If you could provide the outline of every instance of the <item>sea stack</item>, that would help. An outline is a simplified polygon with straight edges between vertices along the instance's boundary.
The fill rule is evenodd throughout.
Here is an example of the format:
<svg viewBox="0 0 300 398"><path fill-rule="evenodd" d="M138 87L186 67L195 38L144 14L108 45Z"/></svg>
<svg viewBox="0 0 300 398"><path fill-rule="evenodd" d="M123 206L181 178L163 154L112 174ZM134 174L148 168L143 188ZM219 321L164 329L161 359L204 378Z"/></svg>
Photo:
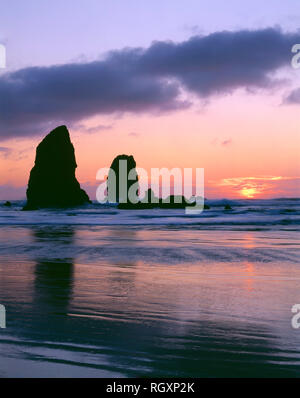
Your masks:
<svg viewBox="0 0 300 398"><path fill-rule="evenodd" d="M136 170L136 163L133 156L128 156L123 154L116 157L111 164L110 169L108 176L107 185L109 201L117 203L132 203L129 197L129 191L134 183L136 188L131 188L135 190L135 196L137 197L139 188L138 185L138 176Z"/></svg>
<svg viewBox="0 0 300 398"><path fill-rule="evenodd" d="M27 203L23 210L32 210L40 208L55 207L69 207L81 205L90 202L89 198L85 191L80 188L80 185L75 176L75 170L77 166L75 156L73 144L71 142L69 133L66 126L59 126L48 134L40 143L36 150L35 166L31 169L27 192Z"/></svg>

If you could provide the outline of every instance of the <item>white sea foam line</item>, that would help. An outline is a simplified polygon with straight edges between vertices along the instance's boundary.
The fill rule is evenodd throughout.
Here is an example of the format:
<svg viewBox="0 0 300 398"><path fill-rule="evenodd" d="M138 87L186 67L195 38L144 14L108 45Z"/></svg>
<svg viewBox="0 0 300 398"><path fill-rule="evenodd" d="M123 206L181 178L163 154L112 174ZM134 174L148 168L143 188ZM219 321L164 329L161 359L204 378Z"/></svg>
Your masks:
<svg viewBox="0 0 300 398"><path fill-rule="evenodd" d="M80 314L79 314L69 313L66 315L71 316L77 317L94 318L106 320L117 321L115 320L122 322L129 322L136 323L136 320L131 320L127 318L128 319L116 318L112 318L99 315Z"/></svg>

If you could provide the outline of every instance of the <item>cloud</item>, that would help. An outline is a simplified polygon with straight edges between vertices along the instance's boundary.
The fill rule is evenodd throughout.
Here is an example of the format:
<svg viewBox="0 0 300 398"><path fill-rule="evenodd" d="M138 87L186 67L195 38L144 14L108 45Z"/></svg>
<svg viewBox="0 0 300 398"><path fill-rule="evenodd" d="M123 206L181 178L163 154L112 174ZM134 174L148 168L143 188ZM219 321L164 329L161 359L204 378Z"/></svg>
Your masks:
<svg viewBox="0 0 300 398"><path fill-rule="evenodd" d="M97 133L101 131L110 130L113 128L113 125L98 125L90 127L88 127L83 124L76 124L71 126L74 130L82 132L89 134L92 134Z"/></svg>
<svg viewBox="0 0 300 398"><path fill-rule="evenodd" d="M228 139L224 140L221 144L223 146L227 146L231 144L232 144L232 139Z"/></svg>
<svg viewBox="0 0 300 398"><path fill-rule="evenodd" d="M0 147L0 157L9 158L10 158L17 161L28 157L28 154L31 150L32 152L32 147L27 148L20 150L10 148L6 147Z"/></svg>
<svg viewBox="0 0 300 398"><path fill-rule="evenodd" d="M284 102L284 103L289 104L300 104L300 88L293 90L287 97Z"/></svg>
<svg viewBox="0 0 300 398"><path fill-rule="evenodd" d="M11 148L5 147L0 147L0 156L4 156L2 157L6 158L11 154L12 150Z"/></svg>
<svg viewBox="0 0 300 398"><path fill-rule="evenodd" d="M265 88L272 87L278 82L270 75L281 67L291 64L291 46L300 41L300 33L283 33L280 29L271 28L256 31L218 32L202 37L196 36L183 43L161 42L154 43L141 58L141 63L149 73L176 77L188 89L201 97L206 97L213 94L228 92L240 87L249 88Z"/></svg>
<svg viewBox="0 0 300 398"><path fill-rule="evenodd" d="M242 197L251 198L265 196L273 197L276 196L282 196L286 195L291 197L295 197L299 196L299 183L300 177L278 176L251 176L249 177L241 177L227 178L217 181L211 181L208 183L225 193L225 197L227 193Z"/></svg>
<svg viewBox="0 0 300 398"><path fill-rule="evenodd" d="M177 109L187 106L185 102L178 100L179 90L178 84L137 74L131 66L116 63L113 57L104 61L85 64L72 64L59 66L26 68L0 77L0 137L7 138L14 136L29 136L47 131L59 124L64 123L68 124L78 122L94 115L128 111L135 112L160 110L164 111Z"/></svg>
<svg viewBox="0 0 300 398"><path fill-rule="evenodd" d="M128 48L111 52L102 60L86 63L74 63L44 67L30 67L6 74L0 76L0 138L8 138L18 136L29 136L43 133L59 124L76 123L95 115L129 112L162 112L187 108L192 104L182 98L182 93L192 93L202 99L217 95L231 92L239 88L253 89L272 88L279 83L273 75L279 69L290 64L292 44L300 42L300 33L284 33L280 29L271 28L254 31L219 32L204 36L195 36L186 41L175 43L171 41L156 41L148 48Z"/></svg>
<svg viewBox="0 0 300 398"><path fill-rule="evenodd" d="M231 145L233 142L231 138L221 140L223 139L221 138L216 137L211 141L211 145L216 146L221 146L225 147Z"/></svg>

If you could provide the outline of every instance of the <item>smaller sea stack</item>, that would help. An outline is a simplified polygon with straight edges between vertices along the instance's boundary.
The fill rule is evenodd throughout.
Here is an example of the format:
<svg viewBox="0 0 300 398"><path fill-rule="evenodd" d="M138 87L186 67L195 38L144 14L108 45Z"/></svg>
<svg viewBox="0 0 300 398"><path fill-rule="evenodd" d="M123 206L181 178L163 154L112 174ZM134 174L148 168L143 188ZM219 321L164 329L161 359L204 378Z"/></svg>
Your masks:
<svg viewBox="0 0 300 398"><path fill-rule="evenodd" d="M116 157L111 164L107 182L108 195L112 202L119 203L130 204L132 203L129 197L129 190L134 184L136 188L134 196L138 196L139 187L138 184L138 176L136 170L136 163L133 157L124 154Z"/></svg>

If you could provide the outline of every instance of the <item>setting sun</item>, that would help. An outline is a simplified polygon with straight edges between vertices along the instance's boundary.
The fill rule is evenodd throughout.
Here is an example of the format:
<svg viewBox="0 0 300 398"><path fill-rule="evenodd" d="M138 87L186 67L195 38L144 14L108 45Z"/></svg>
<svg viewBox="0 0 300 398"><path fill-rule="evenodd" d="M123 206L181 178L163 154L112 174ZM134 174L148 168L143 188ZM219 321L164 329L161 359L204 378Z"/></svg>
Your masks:
<svg viewBox="0 0 300 398"><path fill-rule="evenodd" d="M248 188L244 187L240 192L242 193L240 194L248 198L253 198L258 192L256 188Z"/></svg>

